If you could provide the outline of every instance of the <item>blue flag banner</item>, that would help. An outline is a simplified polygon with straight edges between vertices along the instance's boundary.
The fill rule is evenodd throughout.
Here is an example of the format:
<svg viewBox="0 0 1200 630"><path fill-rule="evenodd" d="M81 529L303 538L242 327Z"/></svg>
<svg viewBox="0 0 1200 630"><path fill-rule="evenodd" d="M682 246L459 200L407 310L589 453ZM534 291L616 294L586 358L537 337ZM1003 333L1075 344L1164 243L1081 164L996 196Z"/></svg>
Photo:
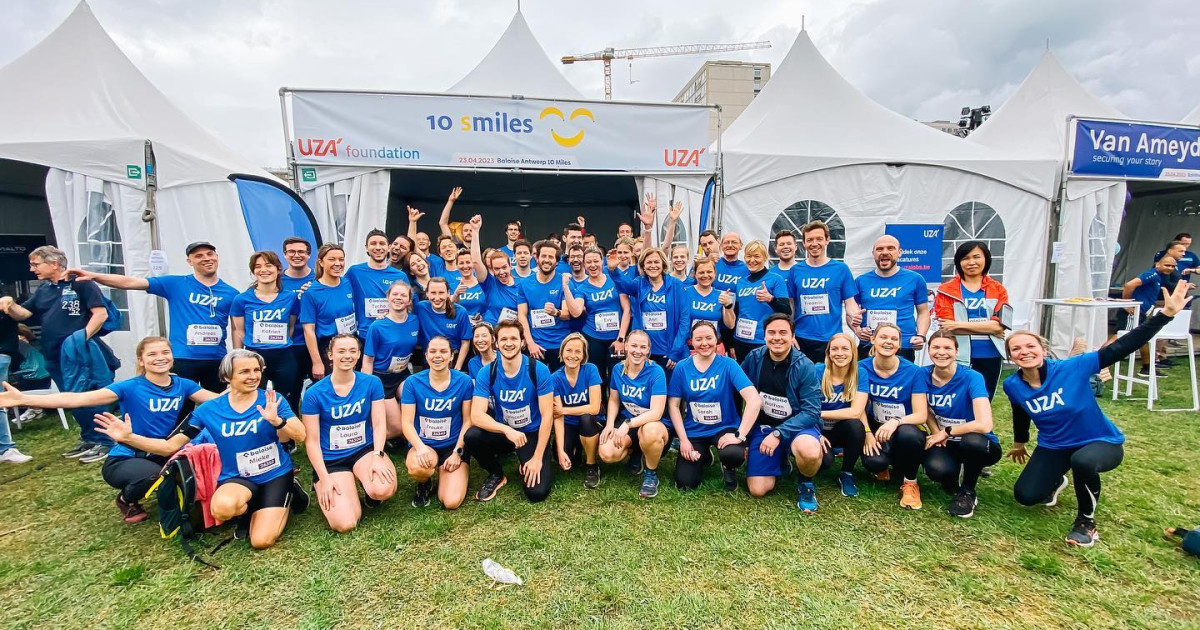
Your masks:
<svg viewBox="0 0 1200 630"><path fill-rule="evenodd" d="M944 229L943 224L886 224L884 233L894 237L900 242L901 252L899 267L919 273L927 283L940 283L942 279L941 267Z"/></svg>
<svg viewBox="0 0 1200 630"><path fill-rule="evenodd" d="M1120 179L1147 179L1169 181L1200 181L1200 128L1136 122L1075 119L1069 170L1073 175Z"/></svg>

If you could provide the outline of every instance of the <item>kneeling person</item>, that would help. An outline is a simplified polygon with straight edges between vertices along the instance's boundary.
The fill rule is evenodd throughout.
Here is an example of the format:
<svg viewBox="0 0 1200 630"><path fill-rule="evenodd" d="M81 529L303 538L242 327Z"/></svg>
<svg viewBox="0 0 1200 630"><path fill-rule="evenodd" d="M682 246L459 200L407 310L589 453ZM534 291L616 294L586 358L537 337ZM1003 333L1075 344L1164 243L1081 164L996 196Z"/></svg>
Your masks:
<svg viewBox="0 0 1200 630"><path fill-rule="evenodd" d="M626 358L614 366L610 378L606 425L599 437L598 455L606 463L617 463L630 456L641 459L634 468L642 469L643 480L639 493L642 499L657 496L659 484L657 467L669 440L669 431L663 417L666 406L667 383L664 369L650 359L651 340L645 331L635 330L628 335L625 347Z"/></svg>
<svg viewBox="0 0 1200 630"><path fill-rule="evenodd" d="M453 357L452 343L444 337L436 336L428 340L425 355L429 368L408 378L402 387L401 400L402 429L405 437L411 446L406 459L408 475L418 483L412 502L413 507L426 507L431 501L434 474L439 475L438 498L445 509L452 510L460 506L467 493L469 472L464 451L464 438L471 419L473 383L469 376L450 367Z"/></svg>

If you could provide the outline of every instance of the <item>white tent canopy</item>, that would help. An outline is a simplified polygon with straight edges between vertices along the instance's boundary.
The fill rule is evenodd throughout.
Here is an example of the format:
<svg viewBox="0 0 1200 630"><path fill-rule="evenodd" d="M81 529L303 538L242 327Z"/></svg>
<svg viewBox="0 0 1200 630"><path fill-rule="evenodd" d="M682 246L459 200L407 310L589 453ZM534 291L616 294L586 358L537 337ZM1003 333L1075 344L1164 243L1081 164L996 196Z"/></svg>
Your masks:
<svg viewBox="0 0 1200 630"><path fill-rule="evenodd" d="M1055 160L1057 173L1062 172L1065 155L1069 120L1070 116L1125 119L1124 115L1093 96L1065 70L1052 53L1047 51L1036 66L1013 94L968 140L973 143L1003 150L1031 158ZM1056 194L1060 215L1059 239L1063 244L1060 261L1056 266L1055 297L1102 296L1107 294L1112 262L1125 200L1125 184L1102 181L1068 181ZM1059 327L1055 334L1055 347L1068 347L1075 336L1086 335L1094 342L1104 335L1104 330ZM1057 316L1068 317L1070 313L1063 311Z"/></svg>
<svg viewBox="0 0 1200 630"><path fill-rule="evenodd" d="M1030 299L1040 292L1041 255L1045 247L1046 208L1053 190L1054 164L1050 160L1021 158L968 143L889 111L855 89L821 56L806 32L802 32L763 90L722 136L724 188L723 230L738 230L744 240L767 237L784 228L795 230L812 219L823 219L831 228L831 256L842 258L857 274L872 268L871 245L893 223L946 226L941 272L947 273L956 243L977 239L989 242L995 255L993 274L1022 281L1008 285L1015 299Z"/></svg>
<svg viewBox="0 0 1200 630"><path fill-rule="evenodd" d="M1184 124L1195 125L1200 125L1200 105L1199 105L1194 109L1181 120Z"/></svg>
<svg viewBox="0 0 1200 630"><path fill-rule="evenodd" d="M181 112L135 67L103 29L86 3L80 3L62 24L27 53L0 70L0 158L50 167L44 188L58 246L66 252L71 264L139 276L148 276L153 227L141 218L147 207L146 147L152 147L156 168L157 230L161 248L167 252L171 273L189 273L183 250L187 243L204 239L217 244L223 257L222 278L236 286L246 286L251 278L244 264L253 251L236 185L228 179L231 174L249 175L285 185L224 145ZM153 298L139 291L116 299L122 308L126 296L130 331L115 333L108 338L124 360L125 370L133 369L132 351L137 339L158 332Z"/></svg>
<svg viewBox="0 0 1200 630"><path fill-rule="evenodd" d="M582 99L583 95L568 81L544 50L531 31L522 13L518 11L494 46L470 72L447 90L448 93L459 94L501 96L519 95L536 98Z"/></svg>

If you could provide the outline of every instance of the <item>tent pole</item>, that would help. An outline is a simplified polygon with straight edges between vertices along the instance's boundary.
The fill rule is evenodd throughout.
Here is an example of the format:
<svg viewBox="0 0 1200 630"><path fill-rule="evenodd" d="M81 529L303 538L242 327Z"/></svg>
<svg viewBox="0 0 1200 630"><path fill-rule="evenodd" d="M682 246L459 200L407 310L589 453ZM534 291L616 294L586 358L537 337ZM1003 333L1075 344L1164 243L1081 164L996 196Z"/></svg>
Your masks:
<svg viewBox="0 0 1200 630"><path fill-rule="evenodd" d="M143 213L142 220L148 224L151 246L152 250L161 250L161 240L157 220L156 194L157 188L157 177L156 162L151 141L146 140L144 153L146 190L146 208ZM165 336L167 331L164 311L161 297L154 299L154 308L159 334Z"/></svg>
<svg viewBox="0 0 1200 630"><path fill-rule="evenodd" d="M297 193L301 192L301 182L294 150L294 144L291 133L287 112L287 105L286 96L288 92L286 88L280 88L279 93L284 134L287 150L288 169L292 176L292 187Z"/></svg>
<svg viewBox="0 0 1200 630"><path fill-rule="evenodd" d="M716 207L716 230L718 234L722 234L724 208L723 199L724 195L723 188L723 161L722 138L723 133L722 122L722 107L718 104L715 105L717 118L717 136L716 145L717 153L714 171L715 183L712 202ZM701 226L701 230L708 229L708 226Z"/></svg>

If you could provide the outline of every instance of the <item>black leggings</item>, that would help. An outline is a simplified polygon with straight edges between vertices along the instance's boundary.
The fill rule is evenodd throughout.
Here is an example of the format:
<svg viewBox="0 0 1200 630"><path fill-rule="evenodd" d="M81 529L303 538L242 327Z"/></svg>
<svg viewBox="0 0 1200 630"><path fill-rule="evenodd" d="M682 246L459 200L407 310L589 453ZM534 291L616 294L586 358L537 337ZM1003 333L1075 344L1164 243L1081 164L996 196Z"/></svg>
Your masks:
<svg viewBox="0 0 1200 630"><path fill-rule="evenodd" d="M920 466L924 459L926 433L914 425L904 424L897 428L888 442L884 443L882 451L877 455L862 455L863 466L872 473L880 473L887 469L889 465L904 479L915 480ZM872 430L877 432L878 426L872 423Z"/></svg>
<svg viewBox="0 0 1200 630"><path fill-rule="evenodd" d="M825 359L826 349L828 345L828 341L823 341L807 339L797 336L796 340L802 353L815 364L823 363Z"/></svg>
<svg viewBox="0 0 1200 630"><path fill-rule="evenodd" d="M256 350L264 359L265 367L260 383L260 389L266 389L268 382L291 405L294 399L298 400L299 391L291 389L296 385L297 366L295 357L291 347L287 348Z"/></svg>
<svg viewBox="0 0 1200 630"><path fill-rule="evenodd" d="M949 493L957 492L960 488L974 492L982 469L998 462L1002 456L1002 451L999 445L983 434L971 433L962 436L961 440L948 440L943 447L936 447L927 449L923 466L930 479L941 484Z"/></svg>
<svg viewBox="0 0 1200 630"><path fill-rule="evenodd" d="M161 458L141 457L111 457L105 460L101 470L102 479L111 486L119 490L122 498L129 503L141 501L160 475L164 462Z"/></svg>
<svg viewBox="0 0 1200 630"><path fill-rule="evenodd" d="M694 462L686 460L682 455L676 459L675 482L678 489L685 490L697 489L702 482L705 468L713 462L712 450L724 434L735 433L735 429L730 428L708 437L688 438L693 447L700 452L700 458ZM738 443L718 449L718 457L723 467L729 469L739 468L746 460L746 445Z"/></svg>
<svg viewBox="0 0 1200 630"><path fill-rule="evenodd" d="M1077 448L1067 449L1052 449L1039 446L1035 448L1014 487L1014 495L1017 502L1029 506L1045 502L1060 484L1067 471L1072 473L1078 505L1078 516L1090 519L1094 517L1100 494L1101 486L1100 473L1115 469L1123 460L1123 445L1097 441Z"/></svg>
<svg viewBox="0 0 1200 630"><path fill-rule="evenodd" d="M303 384L306 379L310 377L311 371L311 357L305 344L301 343L297 345L290 346L290 350L292 355L295 366L295 374L290 389L292 396L288 401L294 411L300 409L301 398L300 393L303 388Z"/></svg>
<svg viewBox="0 0 1200 630"><path fill-rule="evenodd" d="M843 449L841 472L852 472L855 465L862 456L865 438L865 428L860 420L840 420L832 428L823 432L824 436L828 439L832 447L839 447ZM827 469L832 467L835 458L832 448L823 453L822 469Z"/></svg>
<svg viewBox="0 0 1200 630"><path fill-rule="evenodd" d="M578 425L569 424L564 422L564 449L572 462L573 466L578 466L586 463L586 458L580 437L592 438L598 436L602 426L592 414L585 414L580 417L580 421Z"/></svg>
<svg viewBox="0 0 1200 630"><path fill-rule="evenodd" d="M523 464L531 459L536 451L538 436L537 432L526 433L526 441L523 447L517 448L502 434L488 431L472 426L467 431L464 437L464 450L479 463L480 467L490 474L503 475L503 469L500 458L516 451L518 461ZM535 503L543 501L549 496L553 481L551 449L548 444L542 455L542 466L539 483L531 486L526 484L523 475L521 479L523 491L528 500Z"/></svg>
<svg viewBox="0 0 1200 630"><path fill-rule="evenodd" d="M989 400L994 398L1001 373L1003 360L999 357L991 358L972 358L970 362L970 367L982 375L988 394Z"/></svg>
<svg viewBox="0 0 1200 630"><path fill-rule="evenodd" d="M733 348L736 354L736 359L739 365L744 362L746 358L752 350L762 346L764 344L751 343L745 342L735 338L733 340Z"/></svg>
<svg viewBox="0 0 1200 630"><path fill-rule="evenodd" d="M597 366L601 378L601 382L607 384L610 376L612 364L611 350L610 349L614 341L603 340L584 335L587 342L588 357L589 362Z"/></svg>

